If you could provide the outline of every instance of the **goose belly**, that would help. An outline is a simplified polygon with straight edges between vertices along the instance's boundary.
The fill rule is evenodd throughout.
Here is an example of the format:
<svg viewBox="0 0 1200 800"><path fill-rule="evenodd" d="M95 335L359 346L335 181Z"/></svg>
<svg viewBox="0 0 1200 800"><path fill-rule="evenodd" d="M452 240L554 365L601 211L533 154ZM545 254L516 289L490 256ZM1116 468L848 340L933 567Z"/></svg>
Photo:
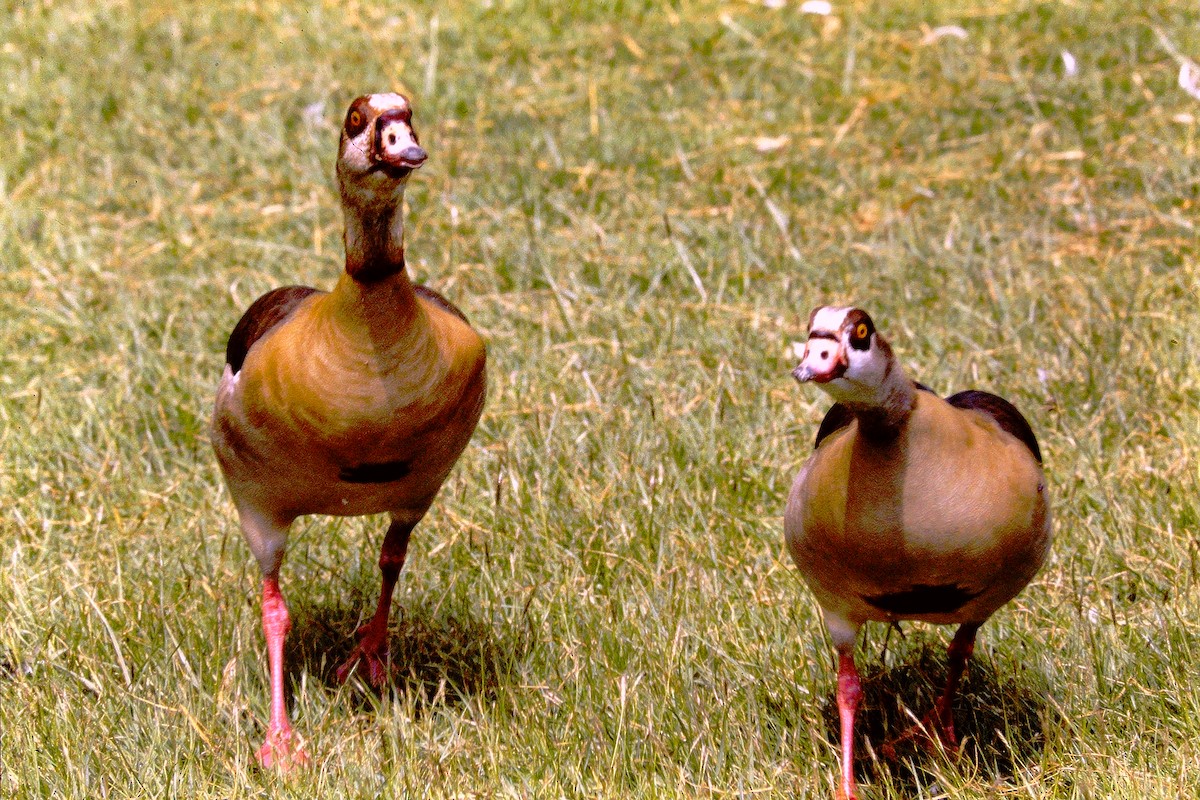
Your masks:
<svg viewBox="0 0 1200 800"><path fill-rule="evenodd" d="M484 383L482 367L473 375L448 375L439 381L421 381L420 391L403 391L385 381L367 380L280 380L278 375L240 373L226 391L220 392L212 430L223 468L230 483L240 483L242 493L255 496L256 503L290 517L306 514L356 515L427 507L468 442L482 410Z"/></svg>
<svg viewBox="0 0 1200 800"><path fill-rule="evenodd" d="M1049 511L1040 471L1032 461L997 470L995 452L989 460L955 459L950 461L914 460L912 451L885 464L868 464L850 449L854 438L846 436L817 452L794 486L786 518L788 544L800 571L826 610L856 621L911 619L943 623L983 620L1018 593L1042 564L1049 541Z"/></svg>

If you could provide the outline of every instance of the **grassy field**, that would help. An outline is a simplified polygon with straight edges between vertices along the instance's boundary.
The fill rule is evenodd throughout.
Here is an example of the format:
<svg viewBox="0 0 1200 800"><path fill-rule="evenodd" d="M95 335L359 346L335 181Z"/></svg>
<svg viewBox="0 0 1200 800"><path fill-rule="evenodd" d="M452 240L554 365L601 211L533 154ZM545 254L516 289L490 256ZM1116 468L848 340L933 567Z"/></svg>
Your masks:
<svg viewBox="0 0 1200 800"><path fill-rule="evenodd" d="M0 15L0 797L801 797L831 797L836 773L833 657L820 618L782 548L783 501L829 401L788 377L810 308L834 300L867 307L914 376L945 393L975 385L1008 395L1030 418L1046 452L1059 537L1047 567L1030 588L985 626L958 711L969 741L959 761L917 754L891 765L862 758L865 797L1187 798L1200 796L1200 605L1197 480L1200 461L1200 104L1177 86L1180 56L1200 57L1200 10L1190 2L837 3L827 19L757 3L619 3L591 12L560 3L311 4L14 2ZM285 282L330 287L341 269L341 216L331 180L338 125L352 96L390 87L410 94L430 160L410 184L409 269L461 306L489 340L491 393L478 434L417 533L396 597L393 656L403 675L382 695L332 680L375 596L382 519L303 519L296 527L282 581L296 621L288 649L293 717L315 760L308 773L281 779L253 765L268 709L256 573L207 441L206 424L229 330L253 297ZM869 741L924 709L942 678L947 630L910 626L904 639L871 627L860 646Z"/></svg>

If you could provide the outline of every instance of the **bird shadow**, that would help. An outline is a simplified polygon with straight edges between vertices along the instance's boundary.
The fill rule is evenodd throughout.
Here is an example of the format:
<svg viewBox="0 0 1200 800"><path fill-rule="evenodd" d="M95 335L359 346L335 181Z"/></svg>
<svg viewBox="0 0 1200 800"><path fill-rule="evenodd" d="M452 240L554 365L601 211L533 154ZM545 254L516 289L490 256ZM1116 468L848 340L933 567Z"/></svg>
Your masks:
<svg viewBox="0 0 1200 800"><path fill-rule="evenodd" d="M390 631L391 681L381 690L373 690L364 679L350 679L359 690L349 694L360 707L369 707L389 689L412 699L418 713L437 705L458 705L473 697L492 698L514 673L529 648L528 631L512 632L480 617L473 609L416 600L394 607ZM357 640L353 633L374 606L348 602L299 604L292 609L293 627L286 643L285 658L291 683L303 672L317 677L326 687L337 688L336 670L350 655Z"/></svg>
<svg viewBox="0 0 1200 800"><path fill-rule="evenodd" d="M948 666L945 644L925 639L904 650L900 661L890 665L877 660L860 669L863 693L855 728L856 777L860 780L885 780L909 796L935 780L936 770L946 763L947 754L920 737L896 740L928 712L943 689ZM1045 731L1055 713L1047 699L1049 689L1041 675L1018 664L998 665L977 650L961 683L953 709L960 750L952 761L965 767L970 765L991 782L1007 782L1038 761L1045 746ZM826 737L833 746L840 746L840 727L835 688L824 699L821 711ZM894 745L894 756L885 760L881 753L886 742Z"/></svg>

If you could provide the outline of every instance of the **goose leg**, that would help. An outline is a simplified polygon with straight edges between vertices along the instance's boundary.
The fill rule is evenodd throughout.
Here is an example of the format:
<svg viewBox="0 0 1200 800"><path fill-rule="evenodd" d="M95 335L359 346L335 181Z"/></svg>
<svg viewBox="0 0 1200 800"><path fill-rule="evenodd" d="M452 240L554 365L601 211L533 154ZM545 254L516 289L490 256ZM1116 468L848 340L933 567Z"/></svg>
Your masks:
<svg viewBox="0 0 1200 800"><path fill-rule="evenodd" d="M854 662L851 645L838 647L839 665L838 672L837 695L841 734L841 751L842 755L840 800L857 800L857 796L854 775L853 752L853 732L856 713L862 696L861 681Z"/></svg>
<svg viewBox="0 0 1200 800"><path fill-rule="evenodd" d="M934 707L925 719L925 724L947 749L952 751L957 749L958 742L954 724L952 706L960 682L969 660L973 654L975 639L979 625L974 623L960 625L948 649L949 664L947 682L942 694L935 703Z"/></svg>
<svg viewBox="0 0 1200 800"><path fill-rule="evenodd" d="M958 748L958 741L954 723L952 706L968 662L972 656L979 623L964 623L957 630L948 648L948 670L947 681L942 693L935 702L934 706L921 720L884 744L881 751L886 758L894 759L896 746L911 739L918 738L931 745L934 741L953 754Z"/></svg>
<svg viewBox="0 0 1200 800"><path fill-rule="evenodd" d="M257 752L257 759L261 766L268 769L275 768L286 771L294 766L308 763L309 757L299 743L294 741L285 701L283 651L284 643L291 626L289 613L279 588L277 573L264 577L262 587L262 622L267 645L270 674L271 701L270 706L270 717L265 742Z"/></svg>
<svg viewBox="0 0 1200 800"><path fill-rule="evenodd" d="M379 564L382 575L381 591L377 607L373 617L356 631L358 643L347 660L336 670L336 679L343 684L354 671L360 662L365 662L367 678L372 686L378 688L383 686L389 678L387 663L389 638L388 625L394 588L405 561L410 534L415 524L393 520L386 533L380 555Z"/></svg>

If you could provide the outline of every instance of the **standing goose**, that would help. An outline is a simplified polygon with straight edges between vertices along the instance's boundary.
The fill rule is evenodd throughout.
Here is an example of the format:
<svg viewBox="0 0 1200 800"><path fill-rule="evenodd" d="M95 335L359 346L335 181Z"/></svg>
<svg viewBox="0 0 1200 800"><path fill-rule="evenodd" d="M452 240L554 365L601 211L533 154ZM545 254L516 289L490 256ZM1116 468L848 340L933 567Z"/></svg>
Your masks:
<svg viewBox="0 0 1200 800"><path fill-rule="evenodd" d="M427 158L413 129L410 102L396 93L361 96L349 106L341 134L336 171L345 219L345 271L331 292L296 285L273 290L252 303L229 337L211 428L212 440L246 539L262 571L262 615L270 668L271 710L265 742L256 754L262 766L286 769L309 758L293 736L284 699L283 646L291 621L277 581L290 525L298 516L310 514L353 516L386 512L390 517L379 560L383 585L375 614L357 631L358 645L336 675L341 682L360 664L374 686L387 681L389 611L395 582L404 563L410 532L425 514L478 424L485 397L485 344L458 309L434 291L412 283L405 267L402 204L408 178Z"/></svg>
<svg viewBox="0 0 1200 800"><path fill-rule="evenodd" d="M867 313L857 308L820 307L812 312L804 355L792 375L801 383L814 381L837 401L819 427L815 450L792 485L785 513L785 538L792 556L820 606L839 657L837 697L841 727L841 797L856 798L853 770L853 727L862 689L852 654L857 632L863 622L913 620L959 626L949 647L949 671L946 687L922 725L951 750L957 745L951 706L980 625L1024 588L1042 565L1051 540L1051 517L1038 444L1028 423L1009 401L981 391L965 391L944 400L909 379Z"/></svg>

